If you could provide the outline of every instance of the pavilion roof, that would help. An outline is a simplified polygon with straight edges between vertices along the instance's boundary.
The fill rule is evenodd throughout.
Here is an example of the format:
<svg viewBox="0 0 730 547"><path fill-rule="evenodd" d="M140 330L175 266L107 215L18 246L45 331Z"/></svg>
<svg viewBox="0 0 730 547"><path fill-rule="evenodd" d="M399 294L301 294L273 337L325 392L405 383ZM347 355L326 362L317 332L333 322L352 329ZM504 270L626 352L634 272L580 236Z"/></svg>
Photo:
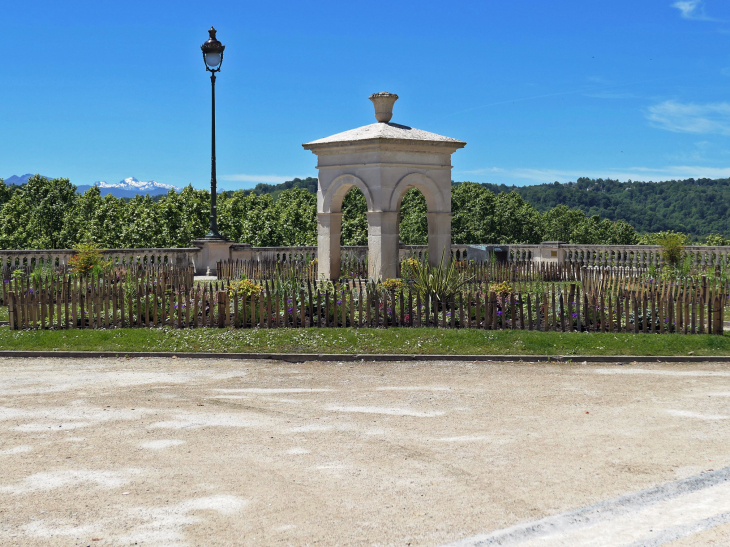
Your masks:
<svg viewBox="0 0 730 547"><path fill-rule="evenodd" d="M426 143L445 144L450 144L460 148L467 144L463 141L400 124L379 122L353 129L303 144L305 149L322 144L348 143L378 141L414 141Z"/></svg>

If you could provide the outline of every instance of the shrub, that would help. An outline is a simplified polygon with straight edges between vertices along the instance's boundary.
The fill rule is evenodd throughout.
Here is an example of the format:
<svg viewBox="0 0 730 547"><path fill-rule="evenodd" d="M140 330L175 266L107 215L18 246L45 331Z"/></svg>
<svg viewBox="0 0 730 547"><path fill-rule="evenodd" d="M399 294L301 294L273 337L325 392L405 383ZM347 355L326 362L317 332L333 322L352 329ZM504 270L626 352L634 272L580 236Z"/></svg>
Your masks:
<svg viewBox="0 0 730 547"><path fill-rule="evenodd" d="M507 280L502 282L496 283L489 286L489 290L494 292L498 295L507 295L513 291L513 288Z"/></svg>
<svg viewBox="0 0 730 547"><path fill-rule="evenodd" d="M730 245L730 239L726 238L720 234L709 234L706 238L705 245L710 246L726 246Z"/></svg>
<svg viewBox="0 0 730 547"><path fill-rule="evenodd" d="M645 233L641 235L638 241L638 244L643 245L662 245L662 241L668 238L676 238L681 239L682 245L686 245L689 240L689 235L669 230L667 231L662 231L650 233Z"/></svg>
<svg viewBox="0 0 730 547"><path fill-rule="evenodd" d="M243 279L236 281L232 282L228 288L229 292L234 292L248 296L250 296L253 294L259 294L265 290L263 286L252 281L248 279Z"/></svg>
<svg viewBox="0 0 730 547"><path fill-rule="evenodd" d="M662 256L665 264L671 267L676 268L683 262L685 257L684 248L687 238L684 234L668 234L658 240L658 244L662 246Z"/></svg>
<svg viewBox="0 0 730 547"><path fill-rule="evenodd" d="M410 279L414 278L415 272L415 268L419 262L417 258L411 257L404 259L401 263L401 278Z"/></svg>
<svg viewBox="0 0 730 547"><path fill-rule="evenodd" d="M96 243L89 241L77 245L77 253L69 259L69 264L73 272L85 275L97 275L108 271L111 266L111 261L104 260Z"/></svg>
<svg viewBox="0 0 730 547"><path fill-rule="evenodd" d="M401 289L405 286L401 279L390 278L385 280L381 284L382 288L387 291L393 291Z"/></svg>

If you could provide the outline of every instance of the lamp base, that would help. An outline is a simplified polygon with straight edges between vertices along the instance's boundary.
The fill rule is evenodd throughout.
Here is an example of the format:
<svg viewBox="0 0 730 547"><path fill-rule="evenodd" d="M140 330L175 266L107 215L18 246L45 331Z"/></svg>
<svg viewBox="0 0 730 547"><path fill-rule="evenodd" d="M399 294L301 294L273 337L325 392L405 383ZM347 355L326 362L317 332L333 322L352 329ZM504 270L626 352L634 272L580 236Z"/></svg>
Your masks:
<svg viewBox="0 0 730 547"><path fill-rule="evenodd" d="M224 237L217 232L209 231L206 235L199 239L209 240L213 240L225 242L231 241L230 240Z"/></svg>

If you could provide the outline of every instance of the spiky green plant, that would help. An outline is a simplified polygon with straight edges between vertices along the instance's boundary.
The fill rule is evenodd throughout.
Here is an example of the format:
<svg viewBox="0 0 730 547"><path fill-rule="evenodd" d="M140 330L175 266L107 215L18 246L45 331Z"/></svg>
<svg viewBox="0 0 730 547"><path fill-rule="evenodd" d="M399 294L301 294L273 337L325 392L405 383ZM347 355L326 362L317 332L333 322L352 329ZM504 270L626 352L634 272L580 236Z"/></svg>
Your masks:
<svg viewBox="0 0 730 547"><path fill-rule="evenodd" d="M433 267L424 262L419 262L413 266L414 280L414 288L424 301L428 297L431 302L443 304L447 302L468 283L472 281L472 277L468 276L464 273L458 270L454 261L451 261L446 267L444 264L444 257L443 254L438 266Z"/></svg>

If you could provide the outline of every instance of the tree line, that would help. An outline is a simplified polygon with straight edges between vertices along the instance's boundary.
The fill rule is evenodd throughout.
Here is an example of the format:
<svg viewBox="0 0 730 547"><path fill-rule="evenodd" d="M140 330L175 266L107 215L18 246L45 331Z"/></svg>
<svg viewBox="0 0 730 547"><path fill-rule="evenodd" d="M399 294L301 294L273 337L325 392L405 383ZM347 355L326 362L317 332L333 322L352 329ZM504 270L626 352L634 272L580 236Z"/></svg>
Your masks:
<svg viewBox="0 0 730 547"><path fill-rule="evenodd" d="M0 249L48 249L71 248L82 242L92 241L105 248L184 247L208 232L210 193L187 186L179 192L172 191L156 199L140 195L130 199L117 198L112 195L102 196L96 186L79 195L74 185L66 178L50 179L36 175L22 186L6 186L0 178ZM452 240L455 244L512 243L537 243L556 240L586 244L637 244L641 236L626 220L613 221L560 205L541 211L514 190L495 193L482 183L462 182L452 188ZM266 188L259 192L242 190L221 193L218 197L218 223L220 233L233 241L249 243L255 246L286 246L317 245L316 196L311 192L311 179L298 180L283 190ZM427 209L425 199L417 189L407 191L401 203L400 239L407 244L427 244ZM367 245L366 201L362 193L355 188L346 195L343 204L342 243L346 245Z"/></svg>
<svg viewBox="0 0 730 547"><path fill-rule="evenodd" d="M730 237L730 179L690 179L653 182L620 181L609 179L595 179L584 177L575 182L544 184L523 187L489 184L482 184L493 192L516 192L542 212L548 211L561 203L573 209L580 209L588 216L599 215L600 217L626 221L642 233L673 231L688 234L695 240L701 240L711 234L721 234L726 237Z"/></svg>

